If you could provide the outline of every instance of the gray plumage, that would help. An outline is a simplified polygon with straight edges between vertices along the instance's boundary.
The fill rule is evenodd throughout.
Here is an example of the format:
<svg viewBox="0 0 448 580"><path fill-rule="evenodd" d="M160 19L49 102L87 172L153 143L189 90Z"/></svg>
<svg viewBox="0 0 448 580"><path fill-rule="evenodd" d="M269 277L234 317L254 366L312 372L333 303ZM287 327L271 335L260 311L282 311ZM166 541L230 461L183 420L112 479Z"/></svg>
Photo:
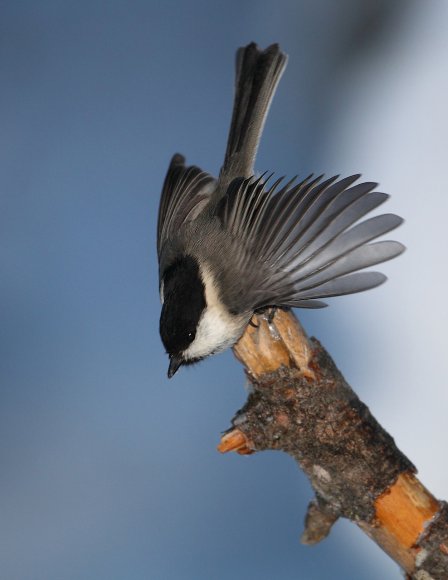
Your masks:
<svg viewBox="0 0 448 580"><path fill-rule="evenodd" d="M242 274L255 270L247 301L257 309L272 305L307 307L325 306L320 302L312 302L313 299L352 293L375 287L385 281L385 275L375 272L356 272L390 259L401 253L404 248L399 242L387 241L368 244L374 239L392 230L402 223L402 219L392 214L377 216L350 228L353 224L388 198L386 194L372 191L376 184L366 183L350 186L360 176L353 176L337 182L333 178L324 182L303 182L295 186L291 182L277 192L279 181L268 189L262 178L235 180L216 210L223 227L230 235L233 241L232 266Z"/></svg>
<svg viewBox="0 0 448 580"><path fill-rule="evenodd" d="M273 176L254 177L254 160L267 113L276 88L288 60L276 44L261 52L254 43L237 51L235 100L224 162L218 180L194 166L186 166L184 157L178 154L173 156L164 183L159 211L157 243L161 285L166 271L182 256L191 256L198 262L205 286L204 272L209 276L227 313L239 320L233 343L237 339L254 311L270 306L288 306L314 308L327 305L319 299L363 291L377 286L387 279L382 273L363 270L399 255L405 248L396 241L373 241L399 226L403 220L394 214L385 214L361 221L363 217L386 201L388 195L374 191L376 183L356 183L360 176L356 175L339 180L336 176L329 179L309 177L298 183L293 179L285 183L283 177L273 182Z"/></svg>
<svg viewBox="0 0 448 580"><path fill-rule="evenodd" d="M220 172L219 181L219 190L221 194L225 194L228 186L235 177L248 177L253 174L256 154L268 111L276 89L287 63L287 56L281 52L277 43L261 52L255 44L251 43L246 47L239 48L236 55L236 71L234 103L224 162Z"/></svg>
<svg viewBox="0 0 448 580"><path fill-rule="evenodd" d="M263 51L259 50L256 44L252 43L239 49L236 56L236 77L234 103L224 162L217 180L207 173L195 166L185 166L185 158L178 153L173 156L163 185L158 218L157 246L159 259L159 272L162 279L164 266L168 265L165 258L170 257L177 246L179 227L195 220L208 204L207 213L226 195L230 183L237 177L249 177L253 174L255 158L268 110L277 86L287 62L287 58L276 43Z"/></svg>

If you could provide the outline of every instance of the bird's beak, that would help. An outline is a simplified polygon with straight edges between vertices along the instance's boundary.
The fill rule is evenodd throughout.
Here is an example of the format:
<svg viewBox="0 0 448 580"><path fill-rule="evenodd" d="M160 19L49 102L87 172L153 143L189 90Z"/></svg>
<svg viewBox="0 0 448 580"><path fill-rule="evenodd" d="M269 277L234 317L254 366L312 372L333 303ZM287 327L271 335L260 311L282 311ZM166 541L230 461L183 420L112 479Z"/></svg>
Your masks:
<svg viewBox="0 0 448 580"><path fill-rule="evenodd" d="M170 361L168 371L168 378L172 378L182 364L183 360L180 356L172 355L170 357Z"/></svg>

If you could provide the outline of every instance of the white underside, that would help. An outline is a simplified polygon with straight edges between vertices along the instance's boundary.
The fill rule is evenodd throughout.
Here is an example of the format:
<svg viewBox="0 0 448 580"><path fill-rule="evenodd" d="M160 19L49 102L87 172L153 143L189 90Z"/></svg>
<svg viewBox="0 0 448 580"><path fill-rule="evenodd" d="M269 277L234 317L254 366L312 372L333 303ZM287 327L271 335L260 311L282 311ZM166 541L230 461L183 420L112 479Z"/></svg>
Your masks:
<svg viewBox="0 0 448 580"><path fill-rule="evenodd" d="M190 345L182 354L186 360L190 360L204 357L214 353L222 351L231 346L239 339L248 321L245 316L235 316L230 314L225 307L219 300L213 277L209 271L201 267L201 273L205 288L205 295L207 306L200 319L196 332L195 340Z"/></svg>

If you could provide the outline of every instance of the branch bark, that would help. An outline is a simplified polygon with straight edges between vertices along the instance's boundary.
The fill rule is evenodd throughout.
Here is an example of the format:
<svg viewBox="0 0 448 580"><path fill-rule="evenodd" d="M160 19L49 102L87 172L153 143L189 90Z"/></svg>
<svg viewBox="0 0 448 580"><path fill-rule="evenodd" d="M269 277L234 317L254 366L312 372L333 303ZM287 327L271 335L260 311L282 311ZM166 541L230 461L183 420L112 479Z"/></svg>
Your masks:
<svg viewBox="0 0 448 580"><path fill-rule="evenodd" d="M235 451L242 455L269 449L285 451L293 457L308 476L315 492L315 497L308 506L302 543L314 544L326 537L339 516L353 521L400 565L410 578L421 580L448 580L448 504L437 499L417 480L415 468L348 385L328 354L316 339L309 339L292 312L278 310L272 322L264 315L256 316L257 327L249 326L233 352L245 367L252 390L245 405L234 417L231 429L224 434L218 447L221 452Z"/></svg>

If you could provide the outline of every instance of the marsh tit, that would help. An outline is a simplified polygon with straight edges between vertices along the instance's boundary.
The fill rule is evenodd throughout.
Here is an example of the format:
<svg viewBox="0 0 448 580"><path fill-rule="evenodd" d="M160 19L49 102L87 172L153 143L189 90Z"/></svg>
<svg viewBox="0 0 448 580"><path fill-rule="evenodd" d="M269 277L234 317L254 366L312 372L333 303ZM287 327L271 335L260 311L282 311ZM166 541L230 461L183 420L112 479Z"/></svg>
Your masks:
<svg viewBox="0 0 448 580"><path fill-rule="evenodd" d="M255 312L272 307L320 308L327 305L319 299L363 291L381 285L387 278L379 272L360 270L388 260L403 252L404 246L394 241L371 241L401 225L403 219L393 214L379 215L363 221L359 220L386 200L388 195L374 191L376 183L355 183L360 176L356 175L339 180L337 176L327 179L309 177L301 181L276 179L271 175L254 176L254 163L258 145L271 101L287 62L287 57L275 43L263 51L253 43L237 51L234 105L224 162L217 179L195 166L187 166L182 155L173 155L164 183L159 207L157 242L162 309L160 321L161 338L170 359L168 377L172 377L180 365L193 363L235 345Z"/></svg>

